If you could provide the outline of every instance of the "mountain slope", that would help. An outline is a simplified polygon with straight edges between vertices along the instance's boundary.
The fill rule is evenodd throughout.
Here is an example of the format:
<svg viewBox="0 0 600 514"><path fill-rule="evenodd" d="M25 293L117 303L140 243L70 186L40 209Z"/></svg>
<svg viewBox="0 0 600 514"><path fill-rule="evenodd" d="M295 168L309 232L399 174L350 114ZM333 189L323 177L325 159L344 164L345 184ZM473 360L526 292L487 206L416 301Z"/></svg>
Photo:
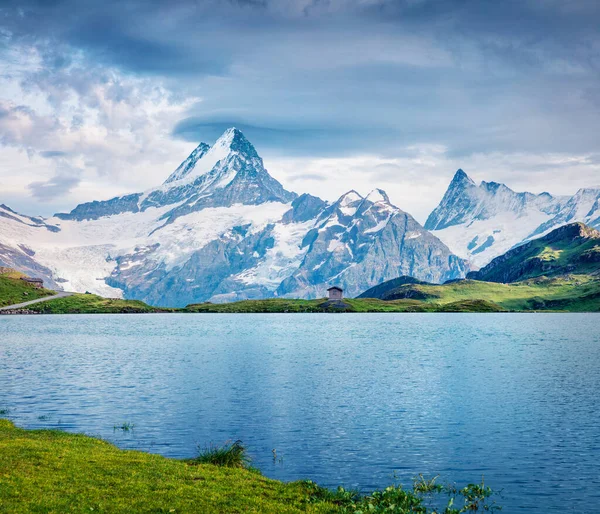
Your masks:
<svg viewBox="0 0 600 514"><path fill-rule="evenodd" d="M494 182L482 182L478 185L469 178L463 170L459 169L456 173L440 203L429 216L424 226L443 241L456 254L467 259L475 266L481 266L528 238L540 225L549 221L558 214L567 202L569 198L552 196L548 192L535 195L527 192L517 193L504 185Z"/></svg>
<svg viewBox="0 0 600 514"><path fill-rule="evenodd" d="M404 305L409 309L419 312L425 312L429 310L444 311L458 311L485 312L491 310L496 306L497 310L524 311L554 310L576 312L600 312L600 279L591 275L563 275L551 277L540 277L507 284L474 280L458 280L439 285L433 284L404 284L390 291L385 295L385 302L400 307Z"/></svg>
<svg viewBox="0 0 600 514"><path fill-rule="evenodd" d="M573 223L559 228L542 237L524 244L496 258L480 270L468 274L469 279L497 282L508 283L541 276L551 276L569 274L600 274L600 232L581 223Z"/></svg>
<svg viewBox="0 0 600 514"><path fill-rule="evenodd" d="M408 276L402 276L384 282L367 290L358 296L357 297L358 299L367 298L381 299L385 300L387 295L402 286L409 284L415 284L422 285L427 283Z"/></svg>

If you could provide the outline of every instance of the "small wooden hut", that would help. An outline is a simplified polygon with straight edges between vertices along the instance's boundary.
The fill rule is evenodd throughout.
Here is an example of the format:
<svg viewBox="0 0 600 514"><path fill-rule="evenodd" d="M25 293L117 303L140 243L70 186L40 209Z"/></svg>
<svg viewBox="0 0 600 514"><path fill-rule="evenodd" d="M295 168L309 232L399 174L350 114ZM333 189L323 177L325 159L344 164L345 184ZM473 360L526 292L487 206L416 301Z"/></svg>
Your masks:
<svg viewBox="0 0 600 514"><path fill-rule="evenodd" d="M333 286L327 289L328 295L329 300L342 300L343 298L343 289L337 286Z"/></svg>

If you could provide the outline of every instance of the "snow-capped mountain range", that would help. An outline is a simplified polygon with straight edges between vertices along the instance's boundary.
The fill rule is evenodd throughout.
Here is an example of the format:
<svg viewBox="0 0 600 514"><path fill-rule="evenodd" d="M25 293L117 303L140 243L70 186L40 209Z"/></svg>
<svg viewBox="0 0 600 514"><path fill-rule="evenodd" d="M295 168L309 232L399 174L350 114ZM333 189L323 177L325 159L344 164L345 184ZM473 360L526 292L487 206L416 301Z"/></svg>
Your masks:
<svg viewBox="0 0 600 514"><path fill-rule="evenodd" d="M537 195L526 192L516 193L503 184L483 181L478 185L460 168L454 176L441 202L428 217L424 227L438 237L457 255L468 260L473 267L480 267L519 244L544 235L561 225L579 221L596 228L600 227L600 187L581 189L573 196L554 196L545 192Z"/></svg>
<svg viewBox="0 0 600 514"><path fill-rule="evenodd" d="M475 183L461 170L457 171L439 206L431 213L424 228L410 215L392 204L385 192L377 188L364 197L352 190L331 204L312 195L289 192L269 174L255 148L238 129L229 129L211 146L202 142L162 184L145 192L81 204L68 213L61 213L47 219L20 215L4 205L0 205L0 265L12 267L43 278L50 288L143 300L154 305L180 306L201 301L219 302L253 298L284 297L314 298L323 296L330 285L342 286L350 297L387 280L406 275L433 283L464 277L466 273L519 244L569 222L578 221L600 227L600 189L582 189L572 197L558 197L547 194L516 193L504 185L492 182Z"/></svg>
<svg viewBox="0 0 600 514"><path fill-rule="evenodd" d="M426 230L407 213L392 205L384 191L374 190L364 198L352 190L331 204L311 195L288 192L268 173L254 147L239 130L233 128L226 131L212 147L202 142L162 185L144 192L79 205L69 213L58 214L48 219L23 216L2 205L0 210L0 265L13 267L43 278L51 288L75 291L88 291L107 296L140 299L155 305L179 306L202 301L221 301L279 296L310 298L323 296L331 283L345 287L347 295L355 295L367 288L400 275L411 275L423 280L437 282L464 276L468 270L465 261L452 254L445 244Z"/></svg>

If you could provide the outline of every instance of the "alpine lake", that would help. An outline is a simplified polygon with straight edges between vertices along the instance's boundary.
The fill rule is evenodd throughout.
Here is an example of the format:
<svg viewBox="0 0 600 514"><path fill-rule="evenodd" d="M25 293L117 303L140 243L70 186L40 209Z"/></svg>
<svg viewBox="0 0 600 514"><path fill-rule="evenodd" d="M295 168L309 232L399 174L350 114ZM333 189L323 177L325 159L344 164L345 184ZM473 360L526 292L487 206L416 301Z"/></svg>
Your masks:
<svg viewBox="0 0 600 514"><path fill-rule="evenodd" d="M459 485L483 480L497 492L504 512L590 512L600 507L600 314L414 314L186 314L3 316L0 320L0 406L17 425L26 428L55 428L102 437L123 448L143 450L178 458L192 457L204 447L241 439L248 447L254 463L266 476L286 481L308 478L324 486L355 488L366 492L395 483L410 485L417 475L438 476L438 482Z"/></svg>

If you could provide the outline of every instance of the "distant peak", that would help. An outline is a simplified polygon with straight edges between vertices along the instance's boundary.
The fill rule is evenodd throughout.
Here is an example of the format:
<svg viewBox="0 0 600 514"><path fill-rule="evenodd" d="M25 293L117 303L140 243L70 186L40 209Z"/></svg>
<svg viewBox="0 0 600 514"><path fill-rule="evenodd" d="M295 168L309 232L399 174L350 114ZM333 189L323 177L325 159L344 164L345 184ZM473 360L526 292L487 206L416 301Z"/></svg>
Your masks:
<svg viewBox="0 0 600 514"><path fill-rule="evenodd" d="M597 187L589 187L581 188L576 192L575 197L580 197L592 195L596 195L600 194L600 186L595 186Z"/></svg>
<svg viewBox="0 0 600 514"><path fill-rule="evenodd" d="M385 191L379 188L376 188L367 195L365 199L373 203L383 203L390 204L389 198Z"/></svg>
<svg viewBox="0 0 600 514"><path fill-rule="evenodd" d="M231 127L224 132L214 144L213 148L220 148L229 149L232 151L244 154L250 158L257 158L259 157L253 145L237 127Z"/></svg>
<svg viewBox="0 0 600 514"><path fill-rule="evenodd" d="M354 190L350 190L339 198L338 203L343 206L348 205L357 201L359 201L363 199L363 197L355 191Z"/></svg>
<svg viewBox="0 0 600 514"><path fill-rule="evenodd" d="M235 127L231 127L224 131L222 135L218 138L215 144L231 143L235 140L243 139L246 140L245 136L240 130Z"/></svg>
<svg viewBox="0 0 600 514"><path fill-rule="evenodd" d="M489 191L493 193L495 193L499 191L500 190L509 190L509 188L504 184L493 181L488 182L484 181L482 181L480 187Z"/></svg>
<svg viewBox="0 0 600 514"><path fill-rule="evenodd" d="M456 172L453 178L451 183L452 185L456 185L460 184L463 185L470 184L475 185L475 183L463 170L459 168Z"/></svg>

